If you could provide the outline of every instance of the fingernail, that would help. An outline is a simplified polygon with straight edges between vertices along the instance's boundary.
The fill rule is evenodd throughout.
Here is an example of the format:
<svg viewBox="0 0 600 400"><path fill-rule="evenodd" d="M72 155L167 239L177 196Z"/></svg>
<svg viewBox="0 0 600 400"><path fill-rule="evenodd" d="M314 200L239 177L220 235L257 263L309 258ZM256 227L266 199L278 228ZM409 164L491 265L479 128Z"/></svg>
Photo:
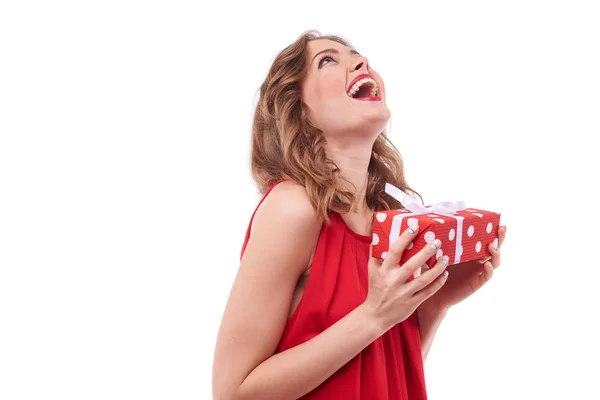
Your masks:
<svg viewBox="0 0 600 400"><path fill-rule="evenodd" d="M444 271L442 275L442 278L445 279L446 279L448 275L448 271Z"/></svg>
<svg viewBox="0 0 600 400"><path fill-rule="evenodd" d="M414 226L409 228L409 232L412 234L414 234L418 228L418 225L416 225Z"/></svg>
<svg viewBox="0 0 600 400"><path fill-rule="evenodd" d="M432 243L431 243L430 247L433 249L438 249L440 247L441 243L442 242L438 239L437 239Z"/></svg>
<svg viewBox="0 0 600 400"><path fill-rule="evenodd" d="M499 251L499 248L495 245L494 247L495 251Z"/></svg>
<svg viewBox="0 0 600 400"><path fill-rule="evenodd" d="M448 262L448 257L446 256L445 255L442 259L442 264L443 262L446 266Z"/></svg>

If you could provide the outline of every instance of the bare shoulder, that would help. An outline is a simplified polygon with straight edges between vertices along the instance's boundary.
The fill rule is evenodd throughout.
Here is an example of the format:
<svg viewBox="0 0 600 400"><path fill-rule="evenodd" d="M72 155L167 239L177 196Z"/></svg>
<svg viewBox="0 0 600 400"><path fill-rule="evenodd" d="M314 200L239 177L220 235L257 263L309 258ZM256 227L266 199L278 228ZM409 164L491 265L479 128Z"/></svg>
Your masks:
<svg viewBox="0 0 600 400"><path fill-rule="evenodd" d="M295 182L285 181L275 186L260 205L255 214L247 247L244 256L249 261L264 257L266 253L274 263L269 263L272 268L283 268L289 271L296 280L307 268L310 262L317 243L323 220L313 207L305 188Z"/></svg>
<svg viewBox="0 0 600 400"><path fill-rule="evenodd" d="M318 214L312 205L309 197L304 187L294 182L288 181L277 184L271 191L258 209L254 219L256 224L283 224L286 230L295 232L302 231L309 233L319 230L322 223L322 219Z"/></svg>
<svg viewBox="0 0 600 400"><path fill-rule="evenodd" d="M274 354L285 328L296 285L308 264L322 225L320 218L312 206L304 188L292 182L286 181L275 186L261 204L254 216L250 236L228 299L219 330L215 352L213 372L213 385L220 398L234 398L233 394L252 370Z"/></svg>

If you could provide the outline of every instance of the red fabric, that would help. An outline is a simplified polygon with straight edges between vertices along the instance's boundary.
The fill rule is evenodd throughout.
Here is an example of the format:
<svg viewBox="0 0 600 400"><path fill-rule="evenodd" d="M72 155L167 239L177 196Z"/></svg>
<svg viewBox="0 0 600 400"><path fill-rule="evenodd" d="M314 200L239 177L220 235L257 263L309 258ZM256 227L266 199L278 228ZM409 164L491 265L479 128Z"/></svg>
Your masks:
<svg viewBox="0 0 600 400"><path fill-rule="evenodd" d="M372 236L366 236L353 232L338 213L331 213L332 225L323 224L304 293L295 311L288 320L276 352L281 352L312 339L365 301L368 289L368 259ZM388 400L423 400L427 399L417 315L415 311L409 318L391 328L315 389L301 399ZM250 235L250 230L256 209L249 224L242 250L242 257ZM275 185L284 180L280 180L271 186L258 204L257 209Z"/></svg>

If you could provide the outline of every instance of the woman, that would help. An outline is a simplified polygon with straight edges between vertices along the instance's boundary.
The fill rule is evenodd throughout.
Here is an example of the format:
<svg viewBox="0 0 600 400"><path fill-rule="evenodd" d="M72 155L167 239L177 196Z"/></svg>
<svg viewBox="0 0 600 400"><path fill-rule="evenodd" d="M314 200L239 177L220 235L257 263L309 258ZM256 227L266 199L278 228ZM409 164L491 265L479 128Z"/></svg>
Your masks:
<svg viewBox="0 0 600 400"><path fill-rule="evenodd" d="M219 399L427 399L423 363L436 330L449 308L466 298L489 280L500 261L500 252L492 247L489 259L462 264L456 278L446 271L447 256L440 257L434 267L415 277L414 273L436 254L439 241L425 247L403 265L399 265L402 252L418 233L418 229L404 231L383 261L371 257L372 217L375 210L402 208L401 204L384 193L385 182L418 195L405 181L401 157L384 132L390 117L383 81L362 56L340 37L320 35L317 31L307 31L277 56L261 88L253 123L251 163L253 176L263 196L251 219L242 249L241 262L221 323L216 346L213 370L213 397ZM504 239L505 227L499 229L499 247Z"/></svg>

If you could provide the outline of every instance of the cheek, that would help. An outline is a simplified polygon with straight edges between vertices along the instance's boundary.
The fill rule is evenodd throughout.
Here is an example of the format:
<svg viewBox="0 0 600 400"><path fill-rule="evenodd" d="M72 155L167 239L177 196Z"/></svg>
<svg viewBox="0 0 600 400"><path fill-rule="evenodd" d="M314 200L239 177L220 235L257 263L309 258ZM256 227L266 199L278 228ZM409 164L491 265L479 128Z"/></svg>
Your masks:
<svg viewBox="0 0 600 400"><path fill-rule="evenodd" d="M330 81L324 81L322 85L322 90L323 94L331 95L337 93L335 92L339 92L339 85L334 82Z"/></svg>
<svg viewBox="0 0 600 400"><path fill-rule="evenodd" d="M338 77L340 76L334 75L329 76L325 74L317 83L317 90L319 94L327 98L331 99L337 96L344 94L344 86L345 82Z"/></svg>

